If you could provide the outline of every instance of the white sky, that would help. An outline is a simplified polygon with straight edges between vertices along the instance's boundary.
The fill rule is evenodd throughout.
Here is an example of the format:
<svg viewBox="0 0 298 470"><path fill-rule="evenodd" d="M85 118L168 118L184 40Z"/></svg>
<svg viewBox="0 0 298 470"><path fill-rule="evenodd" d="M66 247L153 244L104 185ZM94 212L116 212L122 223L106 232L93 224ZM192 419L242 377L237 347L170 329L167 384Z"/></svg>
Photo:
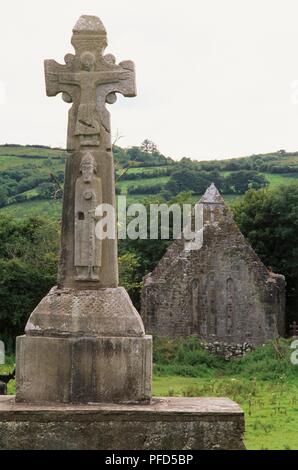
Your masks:
<svg viewBox="0 0 298 470"><path fill-rule="evenodd" d="M100 17L107 29L109 42L108 52L114 53L118 61L132 59L136 63L138 96L132 99L120 97L111 108L113 132L126 136L118 143L123 146L138 145L146 138L153 140L161 152L174 158L186 156L196 159L222 158L278 150L298 150L298 0L293 0L36 0L0 0L0 143L41 144L64 147L66 140L67 106L60 97L46 98L43 71L43 59L54 59L62 63L65 54L73 51L70 41L73 26L81 14L92 14Z"/></svg>

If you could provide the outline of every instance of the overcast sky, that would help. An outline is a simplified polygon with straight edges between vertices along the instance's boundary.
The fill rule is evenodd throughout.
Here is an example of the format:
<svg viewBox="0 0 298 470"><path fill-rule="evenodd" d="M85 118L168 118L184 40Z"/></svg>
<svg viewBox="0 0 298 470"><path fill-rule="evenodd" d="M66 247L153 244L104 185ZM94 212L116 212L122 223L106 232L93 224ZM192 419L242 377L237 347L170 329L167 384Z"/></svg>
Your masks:
<svg viewBox="0 0 298 470"><path fill-rule="evenodd" d="M177 159L186 156L196 159L224 158L278 150L298 150L298 0L55 0L11 0L1 3L0 52L0 143L44 144L54 146L65 146L68 105L59 97L46 98L43 71L43 59L53 59L62 62L65 54L73 51L70 41L73 26L81 14L99 15L108 32L109 45L107 52L113 53L119 61L131 59L136 63L138 94L136 98L121 98L111 107L112 129L125 136L119 143L123 146L139 145L145 138L153 139L162 153Z"/></svg>

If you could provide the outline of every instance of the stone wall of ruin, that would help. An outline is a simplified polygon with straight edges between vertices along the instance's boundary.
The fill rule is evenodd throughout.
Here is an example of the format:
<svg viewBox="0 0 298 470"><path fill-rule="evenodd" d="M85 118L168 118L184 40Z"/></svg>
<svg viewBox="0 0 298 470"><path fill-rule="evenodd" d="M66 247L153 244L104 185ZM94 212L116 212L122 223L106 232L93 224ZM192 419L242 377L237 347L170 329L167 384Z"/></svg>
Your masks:
<svg viewBox="0 0 298 470"><path fill-rule="evenodd" d="M204 228L204 241L201 249L187 252L181 239L173 243L153 273L146 277L142 294L142 307L141 312L147 332L154 335L171 337L196 335L203 340L224 342L230 344L240 344L247 343L252 346L259 345L284 333L285 289L285 281L283 276L269 272L242 235L224 206L212 207L215 223L208 223L211 208L207 204L204 208L207 222Z"/></svg>

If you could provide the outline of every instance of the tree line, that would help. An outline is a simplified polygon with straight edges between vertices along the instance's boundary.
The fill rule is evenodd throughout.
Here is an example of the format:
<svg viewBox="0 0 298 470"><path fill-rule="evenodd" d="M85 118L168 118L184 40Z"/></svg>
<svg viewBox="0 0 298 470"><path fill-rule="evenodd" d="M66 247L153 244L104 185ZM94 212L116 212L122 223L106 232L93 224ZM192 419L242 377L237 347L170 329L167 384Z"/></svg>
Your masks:
<svg viewBox="0 0 298 470"><path fill-rule="evenodd" d="M60 227L58 221L36 218L31 218L24 220L14 220L7 216L0 215L0 337L12 350L16 335L23 334L26 322L31 312L42 298L56 282ZM247 238L266 266L286 276L287 286L287 325L294 320L298 320L298 186L292 185L272 190L265 188L258 190L250 189L241 201L233 207L234 217L241 231ZM140 292L143 276L153 270L165 252L170 240L128 240L119 240L119 260L120 282L129 292L136 307L139 308ZM189 194L182 193L170 201L183 203Z"/></svg>

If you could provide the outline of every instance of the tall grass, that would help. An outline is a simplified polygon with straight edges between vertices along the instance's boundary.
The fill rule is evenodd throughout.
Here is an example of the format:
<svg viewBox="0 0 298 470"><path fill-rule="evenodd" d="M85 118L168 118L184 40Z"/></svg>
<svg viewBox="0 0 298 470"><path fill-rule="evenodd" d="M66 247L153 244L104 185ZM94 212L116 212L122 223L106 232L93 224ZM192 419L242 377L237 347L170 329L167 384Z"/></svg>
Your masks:
<svg viewBox="0 0 298 470"><path fill-rule="evenodd" d="M274 381L293 380L298 379L298 367L293 365L290 360L291 351L290 346L290 341L286 340L272 341L263 346L259 347L242 358L236 358L228 362L223 359L212 354L203 349L196 337L188 337L190 338L172 340L165 338L158 338L154 339L154 353L153 358L155 374L159 376L176 375L192 377L199 377L212 376L216 377L235 376L240 376L247 379L255 378L259 380L268 381Z"/></svg>

